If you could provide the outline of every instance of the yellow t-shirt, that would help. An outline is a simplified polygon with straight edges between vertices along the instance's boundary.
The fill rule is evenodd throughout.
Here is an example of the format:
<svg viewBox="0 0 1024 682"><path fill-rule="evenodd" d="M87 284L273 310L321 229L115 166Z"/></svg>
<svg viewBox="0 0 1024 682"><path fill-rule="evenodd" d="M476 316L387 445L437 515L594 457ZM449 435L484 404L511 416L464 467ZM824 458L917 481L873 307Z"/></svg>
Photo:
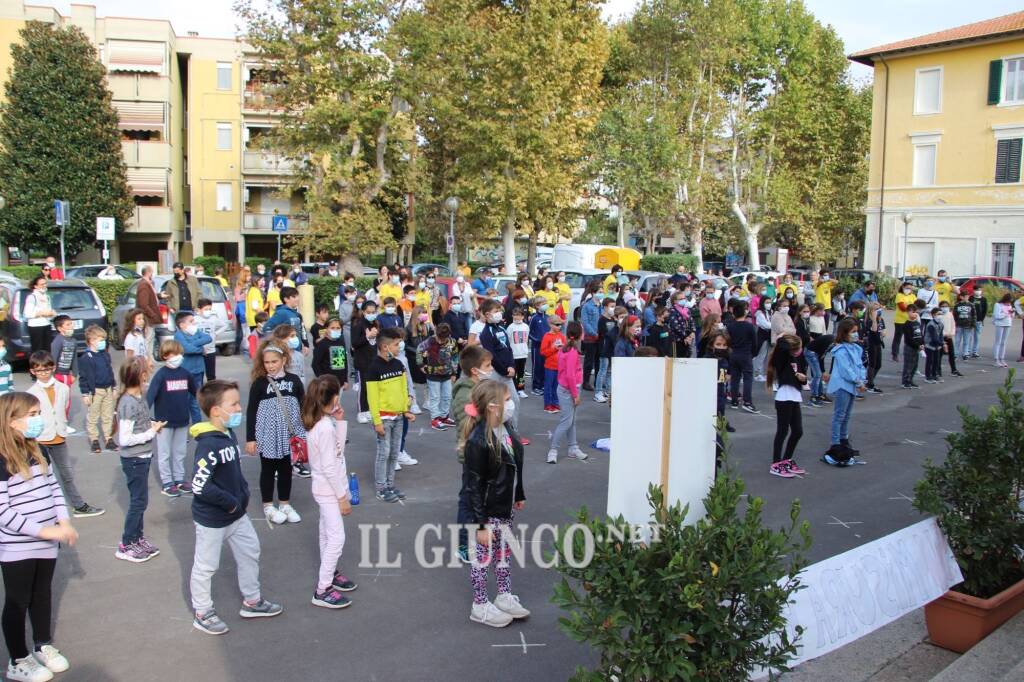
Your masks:
<svg viewBox="0 0 1024 682"><path fill-rule="evenodd" d="M456 270L457 274L461 274L468 280L472 275L472 271L470 267L466 266L467 267L457 268Z"/></svg>
<svg viewBox="0 0 1024 682"><path fill-rule="evenodd" d="M826 311L831 309L832 290L836 283L830 280L831 281L819 281L815 290L815 302L823 305Z"/></svg>
<svg viewBox="0 0 1024 682"><path fill-rule="evenodd" d="M431 293L427 288L422 290L417 290L416 293L415 305L422 306L429 311L431 304Z"/></svg>
<svg viewBox="0 0 1024 682"><path fill-rule="evenodd" d="M555 314L555 307L558 301L559 294L554 290L543 289L537 292L537 296L544 298L547 305L548 306L546 312L549 314Z"/></svg>
<svg viewBox="0 0 1024 682"><path fill-rule="evenodd" d="M617 278L615 274L609 274L605 279L602 286L604 292L608 294L609 287L617 282Z"/></svg>
<svg viewBox="0 0 1024 682"><path fill-rule="evenodd" d="M569 312L569 307L571 304L571 289L567 283L561 282L556 282L554 285L554 289L560 296L566 296L569 298L558 303L558 309L560 309L567 320Z"/></svg>
<svg viewBox="0 0 1024 682"><path fill-rule="evenodd" d="M934 288L938 295L940 303L944 301L948 303L952 306L955 302L954 286L950 282L937 282Z"/></svg>
<svg viewBox="0 0 1024 682"><path fill-rule="evenodd" d="M907 312L900 309L900 304L902 303L909 308L915 302L917 297L912 288L910 294L897 293L895 297L896 311L895 309L894 322L896 324L903 324L907 322L908 318Z"/></svg>
<svg viewBox="0 0 1024 682"><path fill-rule="evenodd" d="M268 313L271 314L275 311L277 306L281 303L280 291L275 287L271 287L266 298Z"/></svg>
<svg viewBox="0 0 1024 682"><path fill-rule="evenodd" d="M799 295L799 291L798 287L796 283L784 283L778 286L778 295L780 299L785 297L785 292L788 290L792 290L795 296Z"/></svg>
<svg viewBox="0 0 1024 682"><path fill-rule="evenodd" d="M389 297L394 298L396 304L402 300L403 296L401 286L388 282L381 284L378 288L378 303L383 304L385 298Z"/></svg>

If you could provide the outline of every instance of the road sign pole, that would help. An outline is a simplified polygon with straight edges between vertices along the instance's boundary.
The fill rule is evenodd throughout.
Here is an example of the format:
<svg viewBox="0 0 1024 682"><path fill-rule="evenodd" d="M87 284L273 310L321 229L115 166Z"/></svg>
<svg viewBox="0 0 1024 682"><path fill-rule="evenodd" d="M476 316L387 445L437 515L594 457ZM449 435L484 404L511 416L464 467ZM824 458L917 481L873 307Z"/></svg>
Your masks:
<svg viewBox="0 0 1024 682"><path fill-rule="evenodd" d="M282 240L280 231L277 234L277 261L280 262L281 258L281 244Z"/></svg>
<svg viewBox="0 0 1024 682"><path fill-rule="evenodd" d="M105 265L108 264L109 256L108 244L107 240L103 240L103 261Z"/></svg>
<svg viewBox="0 0 1024 682"><path fill-rule="evenodd" d="M63 201L62 219L61 223L60 238L61 272L66 271L65 254L65 229L67 224L70 220L70 205L68 201Z"/></svg>

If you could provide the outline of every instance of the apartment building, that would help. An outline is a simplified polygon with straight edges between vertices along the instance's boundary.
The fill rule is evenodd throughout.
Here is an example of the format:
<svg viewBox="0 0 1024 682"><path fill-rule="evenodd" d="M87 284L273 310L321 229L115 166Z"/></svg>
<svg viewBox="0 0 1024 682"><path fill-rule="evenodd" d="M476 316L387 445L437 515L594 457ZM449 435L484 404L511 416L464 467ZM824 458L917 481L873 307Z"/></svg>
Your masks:
<svg viewBox="0 0 1024 682"><path fill-rule="evenodd" d="M874 67L873 107L864 255L864 266L898 275L948 270L951 275L986 274L1024 278L1024 187L1021 182L1022 142L1024 138L1024 12L1020 12L873 48L850 55L850 59Z"/></svg>
<svg viewBox="0 0 1024 682"><path fill-rule="evenodd" d="M118 228L118 240L111 245L112 258L124 261L155 260L159 250L169 249L185 260L202 255L220 255L233 262L250 255L275 255L277 239L272 229L273 215L287 215L289 234L305 229L307 224L302 213L302 198L282 191L292 167L288 161L258 148L259 140L279 117L272 94L275 73L239 40L176 35L169 21L98 16L94 6L73 4L67 17L53 8L23 4L22 0L0 0L0 75L5 79L12 62L9 46L18 40L18 32L30 19L81 28L97 47L99 58L108 70L108 83L118 115L129 185L136 205L131 221ZM98 262L98 252L81 253L78 262Z"/></svg>

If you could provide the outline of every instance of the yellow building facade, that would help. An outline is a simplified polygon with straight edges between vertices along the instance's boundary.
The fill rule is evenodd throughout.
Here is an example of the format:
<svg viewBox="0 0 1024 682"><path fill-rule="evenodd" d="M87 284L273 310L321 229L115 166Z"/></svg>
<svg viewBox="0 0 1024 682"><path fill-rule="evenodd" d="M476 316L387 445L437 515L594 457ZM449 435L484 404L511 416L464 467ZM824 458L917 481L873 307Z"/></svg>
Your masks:
<svg viewBox="0 0 1024 682"><path fill-rule="evenodd" d="M1024 278L1024 186L1021 181L1021 146L1024 139L1024 12L861 51L850 58L874 67L872 128L863 266L897 275L948 271L951 276L983 274Z"/></svg>
<svg viewBox="0 0 1024 682"><path fill-rule="evenodd" d="M284 160L256 149L258 139L277 119L271 95L273 75L238 40L176 35L169 21L97 16L94 6L73 4L68 17L49 7L26 5L20 0L0 0L0 74L7 79L12 62L10 46L18 40L18 32L30 19L81 28L97 48L99 58L108 70L108 83L118 115L129 185L136 204L132 220L118 228L118 240L110 245L112 261L156 260L158 251L169 250L184 261L200 255L220 255L233 262L249 255L274 256L277 240L272 228L274 214L288 216L290 233L304 228L301 197L282 197L280 190L292 166ZM78 262L98 262L98 252L81 253Z"/></svg>

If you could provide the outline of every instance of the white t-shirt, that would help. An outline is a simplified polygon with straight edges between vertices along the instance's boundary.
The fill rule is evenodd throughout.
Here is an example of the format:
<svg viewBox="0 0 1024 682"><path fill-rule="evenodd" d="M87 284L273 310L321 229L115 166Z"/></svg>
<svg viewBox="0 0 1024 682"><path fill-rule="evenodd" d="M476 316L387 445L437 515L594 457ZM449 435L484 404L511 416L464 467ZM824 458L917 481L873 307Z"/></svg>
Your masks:
<svg viewBox="0 0 1024 682"><path fill-rule="evenodd" d="M147 358L148 357L146 337L145 334L139 333L133 331L127 335L124 341L124 348L126 352L131 350L135 356Z"/></svg>
<svg viewBox="0 0 1024 682"><path fill-rule="evenodd" d="M39 312L51 310L49 300L47 295L37 290L33 290L26 298L23 314L27 321L28 327L34 327L51 326L51 318L37 315Z"/></svg>
<svg viewBox="0 0 1024 682"><path fill-rule="evenodd" d="M514 359L526 359L529 355L529 326L523 322L510 324L506 330L510 338L510 345Z"/></svg>
<svg viewBox="0 0 1024 682"><path fill-rule="evenodd" d="M783 402L793 402L802 403L802 396L799 390L792 386L788 385L780 386L776 386L775 400Z"/></svg>
<svg viewBox="0 0 1024 682"><path fill-rule="evenodd" d="M475 320L471 325L467 334L479 336L485 328L486 326L485 322L479 320Z"/></svg>

